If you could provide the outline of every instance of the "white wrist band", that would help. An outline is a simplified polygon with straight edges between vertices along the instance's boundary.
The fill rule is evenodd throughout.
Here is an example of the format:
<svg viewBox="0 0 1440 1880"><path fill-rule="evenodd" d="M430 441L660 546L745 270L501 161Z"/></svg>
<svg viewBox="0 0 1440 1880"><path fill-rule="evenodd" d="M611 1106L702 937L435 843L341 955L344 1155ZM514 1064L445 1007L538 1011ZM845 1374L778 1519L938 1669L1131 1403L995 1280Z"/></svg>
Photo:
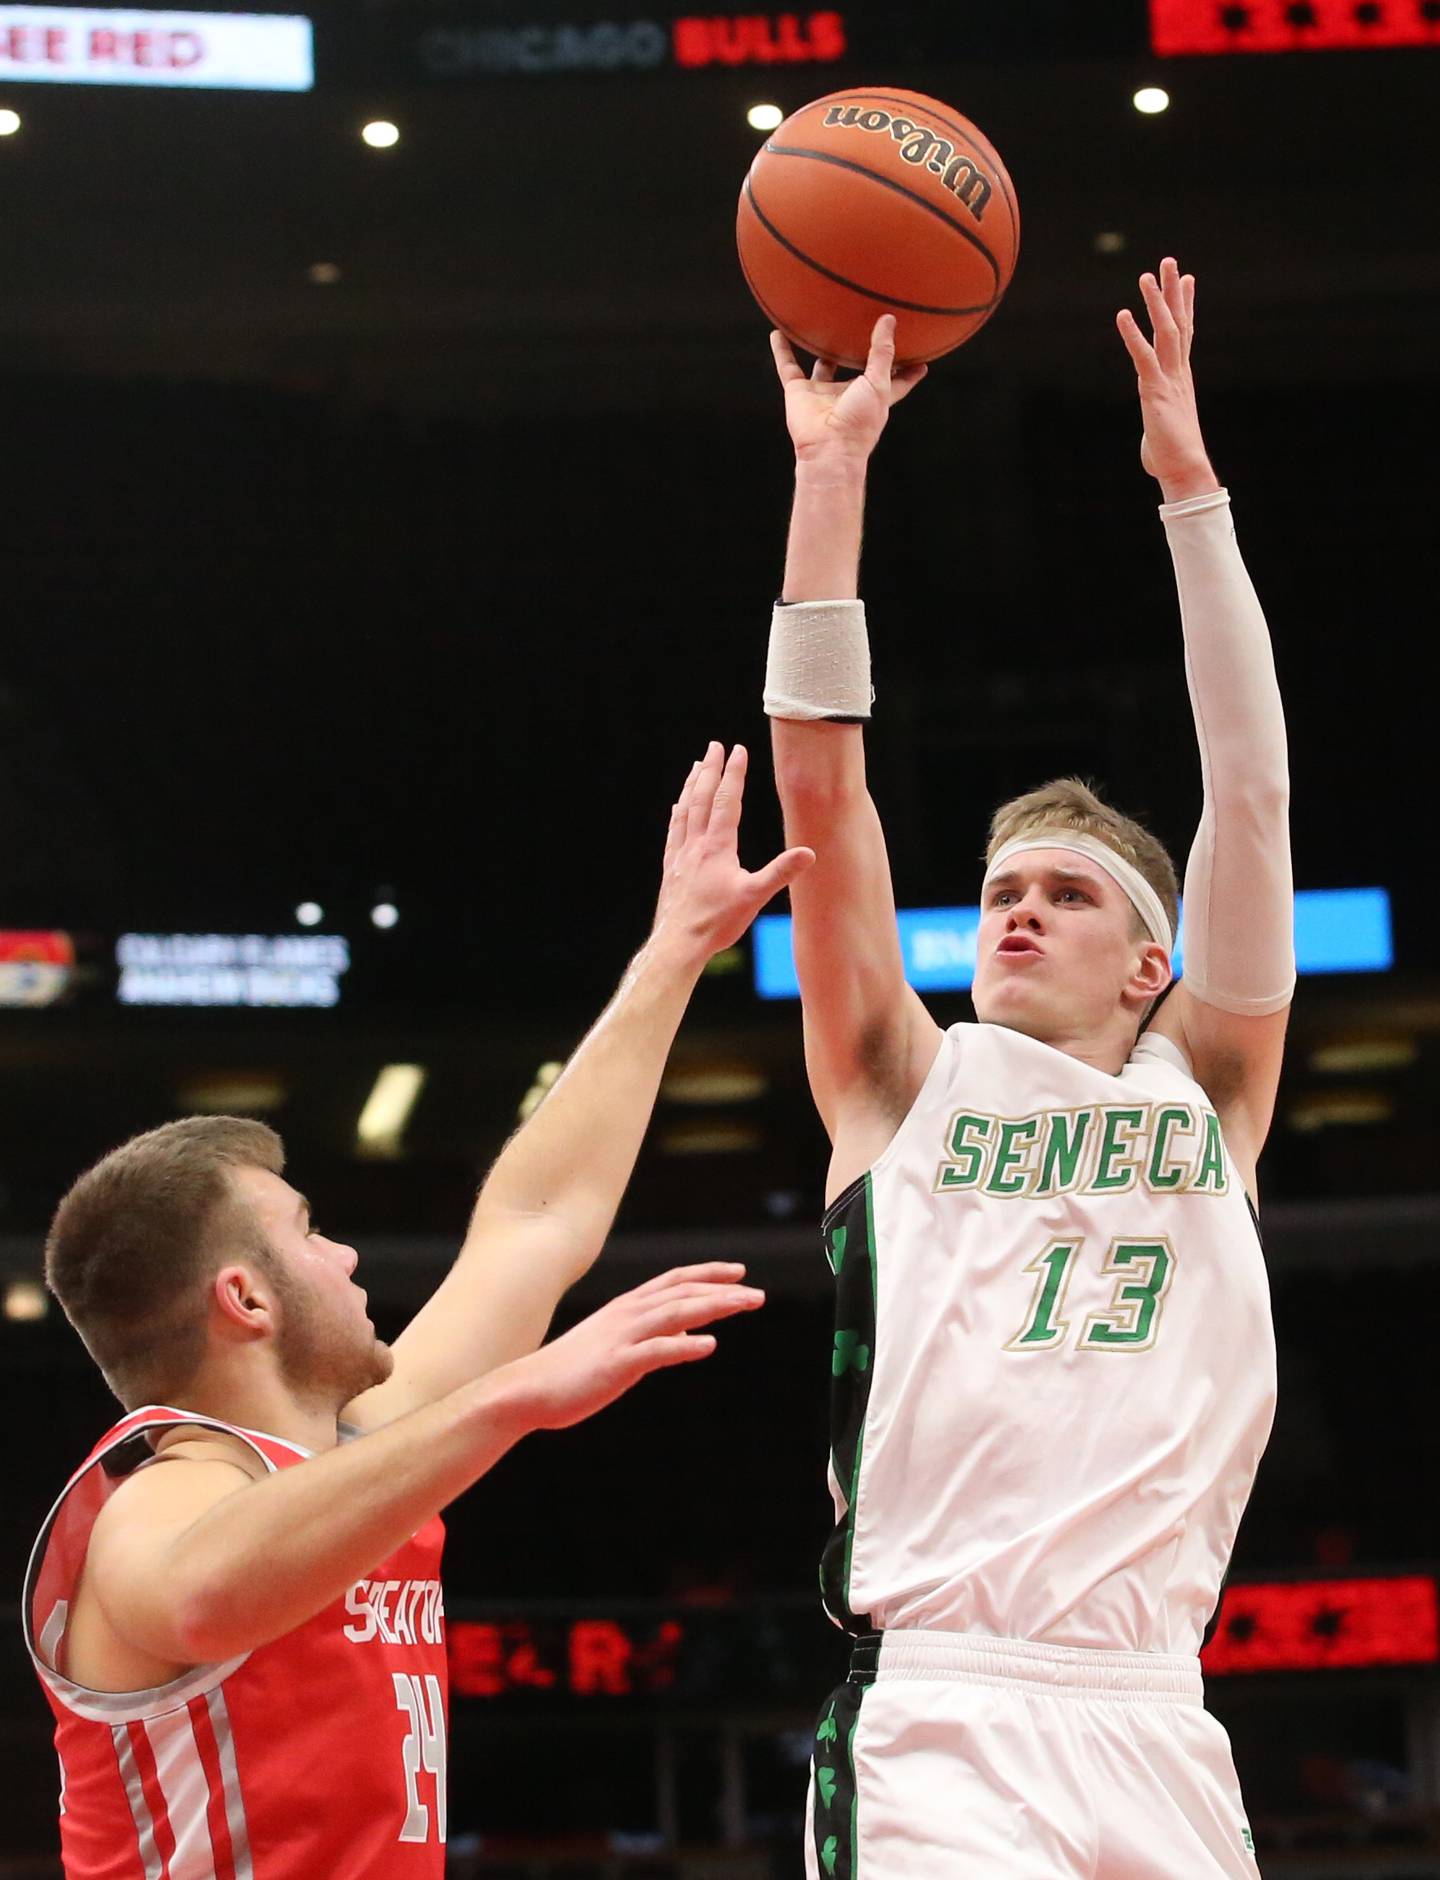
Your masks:
<svg viewBox="0 0 1440 1880"><path fill-rule="evenodd" d="M770 717L807 721L827 720L862 721L869 720L873 698L868 637L864 604L857 600L806 602L776 606L772 623L763 707Z"/></svg>

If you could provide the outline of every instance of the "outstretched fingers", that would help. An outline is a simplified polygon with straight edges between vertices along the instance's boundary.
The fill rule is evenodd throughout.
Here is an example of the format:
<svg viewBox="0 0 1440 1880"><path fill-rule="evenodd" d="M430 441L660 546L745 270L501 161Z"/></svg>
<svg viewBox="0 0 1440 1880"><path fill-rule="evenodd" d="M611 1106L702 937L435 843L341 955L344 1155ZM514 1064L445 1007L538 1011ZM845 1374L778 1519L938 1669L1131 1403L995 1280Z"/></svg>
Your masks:
<svg viewBox="0 0 1440 1880"><path fill-rule="evenodd" d="M1178 328L1183 330L1187 317L1185 287L1178 263L1173 257L1167 257L1161 262L1160 275L1160 286L1168 309Z"/></svg>
<svg viewBox="0 0 1440 1880"><path fill-rule="evenodd" d="M716 740L708 745L705 756L694 779L686 822L686 840L703 836L708 828L714 799L724 767L724 747Z"/></svg>
<svg viewBox="0 0 1440 1880"><path fill-rule="evenodd" d="M666 840L662 869L668 869L684 840L690 800L695 779L700 769L700 763L698 759L692 765L679 797L672 807Z"/></svg>
<svg viewBox="0 0 1440 1880"><path fill-rule="evenodd" d="M1159 279L1152 273L1141 276L1140 286L1154 335L1154 350L1161 367L1168 372L1176 371L1183 363L1184 349L1180 325ZM1172 272L1176 265L1170 260L1167 268Z"/></svg>
<svg viewBox="0 0 1440 1880"><path fill-rule="evenodd" d="M718 1282L736 1284L744 1278L746 1268L742 1262L717 1262L702 1263L665 1271L633 1290L633 1298L646 1297L677 1286Z"/></svg>
<svg viewBox="0 0 1440 1880"><path fill-rule="evenodd" d="M1117 328L1138 373L1143 379L1160 371L1159 363L1154 349L1146 339L1133 313L1127 308L1119 311L1116 316Z"/></svg>
<svg viewBox="0 0 1440 1880"><path fill-rule="evenodd" d="M660 1295L647 1305L637 1322L634 1336L639 1343L652 1338L693 1331L701 1327L759 1309L765 1302L765 1293L752 1286L698 1285L680 1288L672 1295Z"/></svg>
<svg viewBox="0 0 1440 1880"><path fill-rule="evenodd" d="M891 407L909 394L928 375L928 365L918 362L896 365L897 323L894 315L886 315L877 320L874 328L864 376Z"/></svg>
<svg viewBox="0 0 1440 1880"><path fill-rule="evenodd" d="M642 1367L640 1375L647 1375L661 1369L700 1361L713 1355L718 1346L714 1335L701 1332L650 1339L637 1347L635 1355Z"/></svg>
<svg viewBox="0 0 1440 1880"><path fill-rule="evenodd" d="M896 405L927 377L929 366L922 362L907 365L897 368L894 373L891 386L891 402Z"/></svg>
<svg viewBox="0 0 1440 1880"><path fill-rule="evenodd" d="M742 812L745 783L748 766L748 753L745 746L736 744L724 765L714 796L707 834L713 843L735 843Z"/></svg>
<svg viewBox="0 0 1440 1880"><path fill-rule="evenodd" d="M770 342L778 376L783 386L805 380L806 374L796 358L790 342L782 332L777 329L771 331Z"/></svg>
<svg viewBox="0 0 1440 1880"><path fill-rule="evenodd" d="M893 391L892 384L895 377L896 337L897 322L894 315L884 315L877 320L874 327L864 375L889 405L892 400Z"/></svg>

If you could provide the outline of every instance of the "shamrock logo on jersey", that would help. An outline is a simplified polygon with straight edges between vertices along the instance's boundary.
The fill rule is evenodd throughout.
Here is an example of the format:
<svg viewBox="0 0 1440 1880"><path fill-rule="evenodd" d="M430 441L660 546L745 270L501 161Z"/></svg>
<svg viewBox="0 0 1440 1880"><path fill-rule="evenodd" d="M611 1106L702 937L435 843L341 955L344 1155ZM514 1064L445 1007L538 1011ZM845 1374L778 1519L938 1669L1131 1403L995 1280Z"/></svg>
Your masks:
<svg viewBox="0 0 1440 1880"><path fill-rule="evenodd" d="M851 1368L863 1374L868 1368L870 1359L870 1347L859 1342L859 1333L855 1331L840 1331L835 1334L835 1345L832 1367L833 1376L840 1379Z"/></svg>
<svg viewBox="0 0 1440 1880"><path fill-rule="evenodd" d="M838 1740L838 1725L835 1720L833 1704L831 1710L820 1725L817 1731L817 1741L823 1744L833 1743Z"/></svg>
<svg viewBox="0 0 1440 1880"><path fill-rule="evenodd" d="M836 1870L839 1844L837 1836L832 1835L826 1840L820 1851L820 1858L827 1874L833 1876Z"/></svg>
<svg viewBox="0 0 1440 1880"><path fill-rule="evenodd" d="M821 1767L816 1770L816 1780L823 1804L827 1809L831 1806L837 1786L837 1777L833 1768Z"/></svg>

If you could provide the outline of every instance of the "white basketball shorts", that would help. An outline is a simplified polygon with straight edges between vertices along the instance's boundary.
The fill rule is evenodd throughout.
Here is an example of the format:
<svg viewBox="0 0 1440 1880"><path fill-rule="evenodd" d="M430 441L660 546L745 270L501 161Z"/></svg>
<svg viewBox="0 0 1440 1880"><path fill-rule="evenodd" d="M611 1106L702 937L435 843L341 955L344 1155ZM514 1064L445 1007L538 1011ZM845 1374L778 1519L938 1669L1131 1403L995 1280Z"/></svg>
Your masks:
<svg viewBox="0 0 1440 1880"><path fill-rule="evenodd" d="M969 1634L890 1631L857 1643L849 1681L826 1702L817 1724L807 1816L806 1869L810 1880L1128 1880L1253 1880L1258 1873L1227 1734L1204 1708L1198 1660L1061 1648Z"/></svg>

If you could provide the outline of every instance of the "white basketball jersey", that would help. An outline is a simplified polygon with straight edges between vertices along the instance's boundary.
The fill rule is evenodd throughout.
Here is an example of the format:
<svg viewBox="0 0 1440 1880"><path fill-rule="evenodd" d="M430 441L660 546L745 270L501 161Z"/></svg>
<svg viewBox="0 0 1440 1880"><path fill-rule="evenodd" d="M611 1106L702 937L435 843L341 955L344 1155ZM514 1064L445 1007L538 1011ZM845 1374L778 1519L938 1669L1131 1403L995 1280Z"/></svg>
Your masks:
<svg viewBox="0 0 1440 1880"><path fill-rule="evenodd" d="M914 1105L882 1157L826 1212L826 1247L837 1281L831 1481L838 1522L821 1571L828 1611L852 1632L894 1628L965 1631L1070 1647L1194 1655L1215 1605L1274 1412L1276 1354L1259 1232L1211 1106L1176 1045L1147 1035L1116 1077L1005 1027L963 1023L949 1030Z"/></svg>

